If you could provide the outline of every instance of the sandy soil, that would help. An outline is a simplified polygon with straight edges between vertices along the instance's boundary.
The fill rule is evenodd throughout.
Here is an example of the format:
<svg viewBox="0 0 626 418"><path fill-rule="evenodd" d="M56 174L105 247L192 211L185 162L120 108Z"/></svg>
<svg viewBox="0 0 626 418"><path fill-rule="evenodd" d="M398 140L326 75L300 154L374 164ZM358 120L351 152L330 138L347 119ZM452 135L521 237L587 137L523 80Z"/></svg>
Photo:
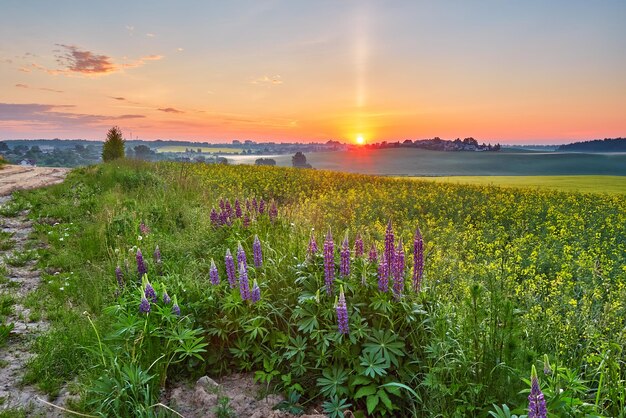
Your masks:
<svg viewBox="0 0 626 418"><path fill-rule="evenodd" d="M12 165L7 165L0 169L0 196L8 195L14 190L35 188L45 186L62 182L69 170L68 168L38 167L27 167Z"/></svg>

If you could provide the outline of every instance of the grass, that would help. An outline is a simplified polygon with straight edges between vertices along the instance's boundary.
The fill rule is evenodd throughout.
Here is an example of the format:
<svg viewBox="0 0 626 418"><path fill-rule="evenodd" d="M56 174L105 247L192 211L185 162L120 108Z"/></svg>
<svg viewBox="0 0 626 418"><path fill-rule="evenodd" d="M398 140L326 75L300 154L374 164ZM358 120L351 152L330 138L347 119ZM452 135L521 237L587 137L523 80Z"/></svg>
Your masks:
<svg viewBox="0 0 626 418"><path fill-rule="evenodd" d="M626 314L626 196L493 187L286 168L118 161L74 170L61 185L16 194L16 202L31 208L31 217L59 221L37 223L35 235L49 247L40 253L39 267L55 274L43 275L42 286L26 298L25 305L51 322L51 330L34 344L37 355L29 365L26 380L53 394L66 382L79 375L82 412L106 415L149 415L160 388L175 378L194 381L203 374L214 376L236 371L251 372L264 387L296 395L294 403L320 404L340 417L348 407L377 416L486 416L493 404L509 404L514 414L523 414L527 403L525 378L534 364L540 371L544 354L554 366L554 373L540 379L554 416L621 415L626 376L621 348L626 344L622 321ZM382 258L391 218L397 254L405 254L405 275L386 284L398 293L379 291L378 265L354 254L356 234ZM226 276L225 251L237 256L239 244L247 255L249 269L239 270L261 291L258 303L241 299L239 283L231 290ZM413 281L414 241L418 225L424 238L424 275L418 292ZM249 223L232 215L228 224L217 226L211 210L219 211L222 198L252 217ZM158 295L148 314L138 312L148 284L138 282L141 263L147 264L147 278ZM306 253L312 235L321 249L329 230L333 236L333 260ZM345 298L350 334L338 333L337 308L341 292ZM345 235L351 252L350 272L341 278L339 266ZM263 266L253 268L253 243L258 235L263 251ZM166 292L180 305L180 318L163 299ZM324 266L331 265L336 278L327 287ZM221 281L215 286L209 280L214 262ZM264 214L253 208L252 199L265 202ZM274 201L279 209L275 220L267 215ZM153 255L158 244L162 263Z"/></svg>
<svg viewBox="0 0 626 418"><path fill-rule="evenodd" d="M196 152L199 147L202 151L202 153L230 153L241 152L244 148L216 147L204 147L166 146L161 147L157 148L157 152L162 153L162 152L185 153L186 149L190 149Z"/></svg>
<svg viewBox="0 0 626 418"><path fill-rule="evenodd" d="M618 194L626 194L626 177L622 176L588 176L583 175L579 176L463 176L441 177L411 177L411 179L458 184L486 185L491 186L525 188L552 189L561 191L574 192L601 193Z"/></svg>

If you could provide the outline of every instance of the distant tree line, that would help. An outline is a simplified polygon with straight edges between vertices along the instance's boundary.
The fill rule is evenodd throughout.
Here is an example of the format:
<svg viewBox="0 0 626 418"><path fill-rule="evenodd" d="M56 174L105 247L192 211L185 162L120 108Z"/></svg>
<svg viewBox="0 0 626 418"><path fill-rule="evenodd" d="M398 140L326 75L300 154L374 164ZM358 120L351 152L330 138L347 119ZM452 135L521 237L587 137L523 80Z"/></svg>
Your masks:
<svg viewBox="0 0 626 418"><path fill-rule="evenodd" d="M557 148L557 151L572 152L626 152L626 138L620 138L609 138L580 142L578 142L562 145Z"/></svg>
<svg viewBox="0 0 626 418"><path fill-rule="evenodd" d="M437 151L498 151L502 148L500 144L493 145L484 143L480 144L477 140L472 137L467 137L462 140L458 138L454 140L445 140L438 137L430 139L412 140L408 139L403 141L389 142L385 141L378 143L365 145L366 148L378 149L395 148L415 148L432 150Z"/></svg>

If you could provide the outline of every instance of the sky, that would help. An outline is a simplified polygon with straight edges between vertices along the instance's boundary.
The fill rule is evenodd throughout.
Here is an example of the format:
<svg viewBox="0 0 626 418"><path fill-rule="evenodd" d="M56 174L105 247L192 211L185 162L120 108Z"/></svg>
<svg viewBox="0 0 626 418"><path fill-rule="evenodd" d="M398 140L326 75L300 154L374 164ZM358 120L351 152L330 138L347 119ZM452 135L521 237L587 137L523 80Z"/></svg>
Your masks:
<svg viewBox="0 0 626 418"><path fill-rule="evenodd" d="M485 142L520 143L558 143L626 135L626 2L622 0L434 1L303 0L197 1L94 1L0 0L0 139L34 138L103 139L111 126L118 125L127 138L229 142L235 139L278 142L339 140L353 143L359 135L369 142L441 137L447 139L472 137Z"/></svg>

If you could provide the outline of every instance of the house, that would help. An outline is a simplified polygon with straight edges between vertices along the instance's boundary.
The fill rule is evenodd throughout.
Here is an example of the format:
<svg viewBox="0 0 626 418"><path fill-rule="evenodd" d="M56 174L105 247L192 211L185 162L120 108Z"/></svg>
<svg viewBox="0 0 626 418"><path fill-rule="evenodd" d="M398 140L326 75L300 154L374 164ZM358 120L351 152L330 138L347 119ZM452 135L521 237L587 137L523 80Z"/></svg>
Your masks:
<svg viewBox="0 0 626 418"><path fill-rule="evenodd" d="M19 165L21 166L34 167L36 166L36 161L31 159L25 159L21 161L20 161Z"/></svg>

